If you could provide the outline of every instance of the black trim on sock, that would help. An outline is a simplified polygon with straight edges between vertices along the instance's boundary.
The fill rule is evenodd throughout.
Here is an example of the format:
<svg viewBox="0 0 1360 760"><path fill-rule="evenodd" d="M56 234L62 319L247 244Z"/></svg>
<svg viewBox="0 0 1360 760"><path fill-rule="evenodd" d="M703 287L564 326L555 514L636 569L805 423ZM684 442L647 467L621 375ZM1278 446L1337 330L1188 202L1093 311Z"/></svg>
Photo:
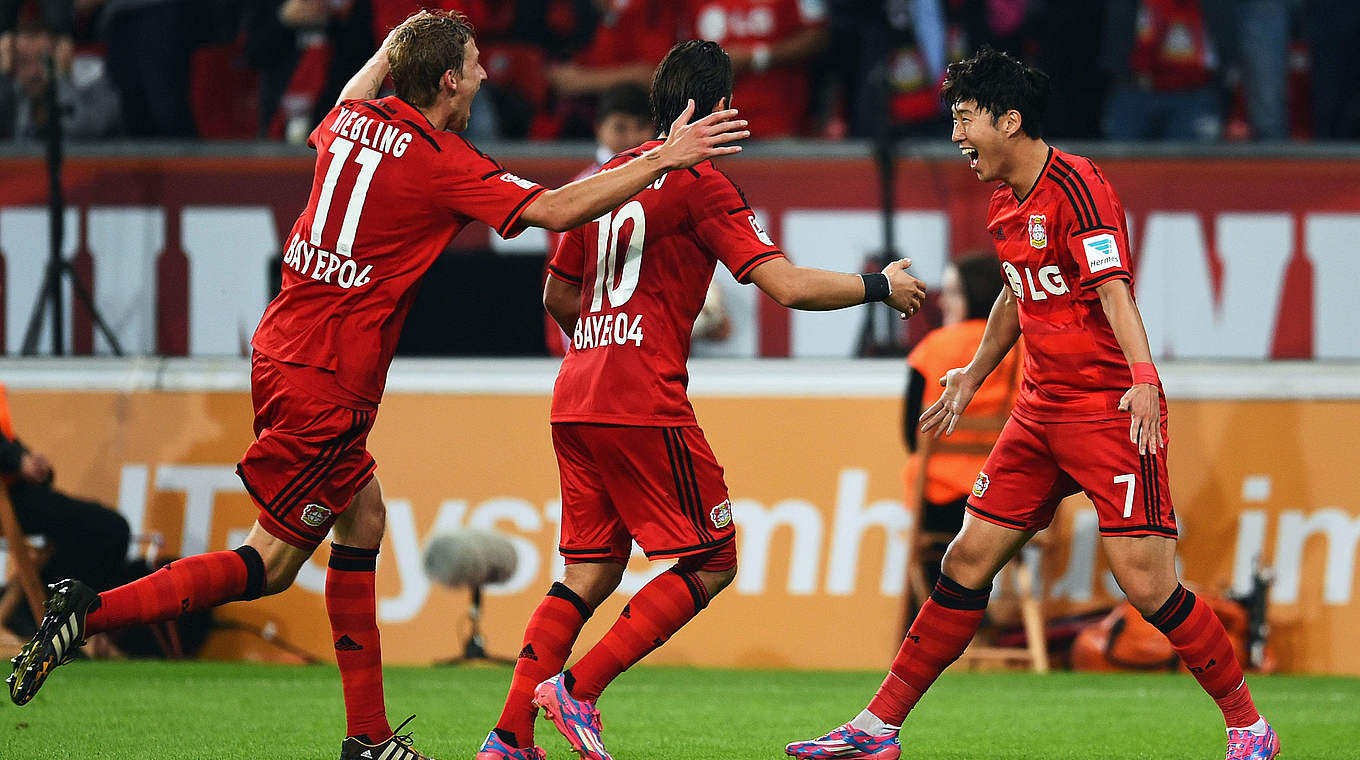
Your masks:
<svg viewBox="0 0 1360 760"><path fill-rule="evenodd" d="M584 621L589 619L593 614L593 609L577 594L571 589L561 582L554 582L545 596L560 598L570 602L574 605Z"/></svg>
<svg viewBox="0 0 1360 760"><path fill-rule="evenodd" d="M241 595L237 597L237 601L248 601L260 598L263 594L266 584L266 569L262 557L254 547L247 545L243 545L233 550L246 564L247 576L245 588Z"/></svg>
<svg viewBox="0 0 1360 760"><path fill-rule="evenodd" d="M331 554L328 564L329 568L344 571L371 572L376 570L376 560L379 552L377 548L367 549L343 545L332 542L331 547Z"/></svg>
<svg viewBox="0 0 1360 760"><path fill-rule="evenodd" d="M1188 618L1195 605L1196 599L1194 594L1178 584L1176 589L1162 606L1150 616L1145 616L1145 619L1163 633L1168 635Z"/></svg>
<svg viewBox="0 0 1360 760"><path fill-rule="evenodd" d="M573 692L576 684L576 677L568 670L563 672L562 677L563 686L569 694Z"/></svg>
<svg viewBox="0 0 1360 760"><path fill-rule="evenodd" d="M668 572L674 572L684 581L694 603L696 614L706 608L709 601L707 589L694 571L681 570L678 566L670 568Z"/></svg>
<svg viewBox="0 0 1360 760"><path fill-rule="evenodd" d="M984 610L987 606L992 588L990 583L985 589L976 590L967 588L942 573L931 595L931 600L944 607L959 610Z"/></svg>
<svg viewBox="0 0 1360 760"><path fill-rule="evenodd" d="M507 746L512 747L519 748L516 736L513 732L500 728L496 728L492 730Z"/></svg>

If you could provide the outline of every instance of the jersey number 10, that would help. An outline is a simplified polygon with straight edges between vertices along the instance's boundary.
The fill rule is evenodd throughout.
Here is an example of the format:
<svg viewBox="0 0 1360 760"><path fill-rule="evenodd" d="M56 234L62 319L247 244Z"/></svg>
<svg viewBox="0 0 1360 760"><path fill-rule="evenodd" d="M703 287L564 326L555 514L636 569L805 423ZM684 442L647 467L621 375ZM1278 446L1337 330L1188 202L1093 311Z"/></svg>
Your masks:
<svg viewBox="0 0 1360 760"><path fill-rule="evenodd" d="M347 257L351 256L357 228L371 181L383 154L363 146L354 160L361 167L351 190L335 249L337 254ZM322 247L322 235L326 225L336 186L341 172L355 145L351 140L337 137L331 143L328 150L331 155L326 171L316 209L312 222L309 243L313 246Z"/></svg>
<svg viewBox="0 0 1360 760"><path fill-rule="evenodd" d="M638 283L646 228L644 209L640 202L634 200L620 207L616 213L607 213L594 221L598 224L596 273L590 310L592 313L601 311L606 292L612 307L621 307L632 297ZM615 276L618 265L620 234L624 224L631 220L633 224L628 240L621 271Z"/></svg>

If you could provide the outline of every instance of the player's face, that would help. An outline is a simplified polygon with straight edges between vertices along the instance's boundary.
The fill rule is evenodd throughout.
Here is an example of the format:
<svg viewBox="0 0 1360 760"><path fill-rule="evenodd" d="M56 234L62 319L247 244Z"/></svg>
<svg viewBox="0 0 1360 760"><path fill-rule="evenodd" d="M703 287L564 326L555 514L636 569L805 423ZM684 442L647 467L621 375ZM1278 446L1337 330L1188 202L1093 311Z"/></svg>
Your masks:
<svg viewBox="0 0 1360 760"><path fill-rule="evenodd" d="M654 137L649 120L632 115L616 112L606 116L596 127L596 136L599 143L614 154L619 154Z"/></svg>
<svg viewBox="0 0 1360 760"><path fill-rule="evenodd" d="M479 60L479 52L474 41L470 39L465 44L463 70L455 79L457 85L453 98L453 110L446 128L455 131L461 131L466 128L470 117L471 104L482 83L488 77Z"/></svg>
<svg viewBox="0 0 1360 760"><path fill-rule="evenodd" d="M1007 134L995 123L991 113L978 107L975 101L958 102L952 107L953 127L951 138L960 148L980 180L989 182L1003 179L1006 160Z"/></svg>
<svg viewBox="0 0 1360 760"><path fill-rule="evenodd" d="M967 315L967 304L960 276L956 267L952 266L946 267L942 280L939 300L943 325L953 325L964 321Z"/></svg>

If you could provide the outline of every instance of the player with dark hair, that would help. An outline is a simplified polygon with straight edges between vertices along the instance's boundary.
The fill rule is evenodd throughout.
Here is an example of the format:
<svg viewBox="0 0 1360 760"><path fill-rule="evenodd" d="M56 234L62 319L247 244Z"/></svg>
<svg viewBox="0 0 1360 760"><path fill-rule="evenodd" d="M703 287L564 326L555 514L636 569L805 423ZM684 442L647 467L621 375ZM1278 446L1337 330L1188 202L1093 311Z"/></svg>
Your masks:
<svg viewBox="0 0 1360 760"><path fill-rule="evenodd" d="M1000 183L992 197L987 223L1008 284L996 299L978 349L968 366L949 370L941 380L945 393L922 414L921 430L949 434L981 385L1023 333L1027 350L1017 405L971 491L963 528L943 557L941 578L912 624L888 674L868 707L851 721L817 739L790 743L785 752L798 758L898 758L900 724L940 673L962 653L981 622L995 575L1030 538L1049 524L1061 499L1083 490L1096 506L1106 559L1130 603L1167 637L1186 667L1222 710L1228 730L1228 760L1267 760L1279 754L1279 740L1255 707L1230 641L1210 607L1179 584L1175 565L1176 527L1166 468L1166 406L1134 296L1124 209L1104 174L1088 159L1051 148L1042 138L1042 115L1048 89L1048 77L1007 55L984 48L976 57L949 66L942 96L954 115L953 137L980 180Z"/></svg>
<svg viewBox="0 0 1360 760"><path fill-rule="evenodd" d="M553 393L551 423L563 494L560 551L566 560L565 578L552 586L528 622L503 713L477 756L479 760L543 758L542 750L532 745L536 706L541 707L578 753L590 760L610 760L601 738L596 700L612 680L670 638L734 578L736 570L735 529L723 472L698 425L686 392L690 334L719 260L740 283L752 282L785 307L826 311L879 300L908 316L919 310L925 286L906 271L909 260L894 261L880 273L857 275L793 266L763 230L737 187L709 161L685 171L671 171L615 209L565 236L550 262L543 303L572 340ZM672 130L690 118L685 102L693 100L698 112L723 111L731 101L732 76L728 55L714 42L685 41L672 48L655 71L651 95L654 110L661 119L676 117ZM559 674L586 619L619 585L635 539L649 559L675 558L676 564L634 594L611 630L569 670ZM664 135L609 161L606 172L638 162Z"/></svg>
<svg viewBox="0 0 1360 760"><path fill-rule="evenodd" d="M282 592L330 530L334 529L325 594L346 705L347 733L340 756L404 760L417 756L407 736L396 736L386 720L373 575L386 518L373 457L365 448L397 341L420 278L460 228L477 219L507 238L532 225L561 231L585 224L676 169L741 149L724 144L748 136L733 110L722 109L689 124L693 106L683 109L668 138L625 166L552 190L515 176L460 136L485 75L471 27L460 13L417 13L398 26L342 91L340 100L309 137L319 154L309 202L287 237L281 292L266 309L252 341L252 388L256 438L243 457L237 472L261 511L243 547L178 560L148 577L98 595L76 580L57 583L40 630L15 660L10 696L17 705L30 701L54 667L69 661L88 635L133 624L167 620L190 611ZM397 95L372 100L390 71Z"/></svg>

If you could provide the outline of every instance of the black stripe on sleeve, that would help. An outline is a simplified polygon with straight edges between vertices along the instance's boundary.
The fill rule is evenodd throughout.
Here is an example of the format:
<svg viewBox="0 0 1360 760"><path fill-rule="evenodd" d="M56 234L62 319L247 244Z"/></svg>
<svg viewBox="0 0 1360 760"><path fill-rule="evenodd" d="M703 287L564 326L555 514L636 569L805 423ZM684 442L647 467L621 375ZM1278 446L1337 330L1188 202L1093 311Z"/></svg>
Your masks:
<svg viewBox="0 0 1360 760"><path fill-rule="evenodd" d="M1098 225L1102 223L1097 205L1086 181L1074 167L1066 162L1060 157L1055 157L1055 162L1058 166L1058 171L1067 175L1075 184L1081 196L1089 205L1089 209L1094 220L1093 224Z"/></svg>
<svg viewBox="0 0 1360 760"><path fill-rule="evenodd" d="M558 279L571 285L575 285L579 286L583 284L583 279L578 277L573 277L567 274L557 267L550 264L547 267L550 274Z"/></svg>
<svg viewBox="0 0 1360 760"><path fill-rule="evenodd" d="M699 179L701 176L698 170L694 167L690 167L686 170L696 179Z"/></svg>
<svg viewBox="0 0 1360 760"><path fill-rule="evenodd" d="M1109 271L1079 283L1081 287L1088 289L1113 279L1123 279L1130 282L1132 281L1132 275L1122 268Z"/></svg>
<svg viewBox="0 0 1360 760"><path fill-rule="evenodd" d="M506 235L520 215L525 207L547 189L543 187L538 187L527 195L514 207L501 226L497 230L498 234L502 237Z"/></svg>
<svg viewBox="0 0 1360 760"><path fill-rule="evenodd" d="M734 278L738 283L745 284L750 273L753 270L758 266L770 260L784 256L783 252L776 249L759 254L746 262L734 274Z"/></svg>
<svg viewBox="0 0 1360 760"><path fill-rule="evenodd" d="M743 206L738 208L727 211L728 215L734 215L751 210L749 206Z"/></svg>
<svg viewBox="0 0 1360 760"><path fill-rule="evenodd" d="M1051 170L1048 176L1063 190L1076 214L1079 223L1082 228L1088 228L1096 224L1090 218L1084 206L1079 200L1075 190L1063 177Z"/></svg>
<svg viewBox="0 0 1360 760"><path fill-rule="evenodd" d="M417 124L409 119L401 119L402 122L408 125L413 129L437 151L435 152L442 152L442 150L438 143Z"/></svg>
<svg viewBox="0 0 1360 760"><path fill-rule="evenodd" d="M1095 225L1097 226L1085 227L1073 231L1068 237L1074 237L1098 231L1102 231L1114 233L1121 232L1118 228L1106 225Z"/></svg>
<svg viewBox="0 0 1360 760"><path fill-rule="evenodd" d="M490 179L501 173L501 169L496 168L480 177L480 180L485 181Z"/></svg>

